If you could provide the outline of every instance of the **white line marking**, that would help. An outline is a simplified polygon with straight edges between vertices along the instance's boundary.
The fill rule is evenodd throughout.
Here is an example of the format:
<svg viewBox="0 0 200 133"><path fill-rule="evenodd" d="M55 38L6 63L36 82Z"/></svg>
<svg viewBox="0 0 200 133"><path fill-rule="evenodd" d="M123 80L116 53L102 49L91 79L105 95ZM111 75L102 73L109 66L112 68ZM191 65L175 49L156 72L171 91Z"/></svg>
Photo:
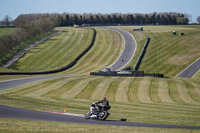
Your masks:
<svg viewBox="0 0 200 133"><path fill-rule="evenodd" d="M176 78L178 76L186 70L195 63L200 59L200 57L197 59L192 63L188 66L182 71L178 74L177 73Z"/></svg>
<svg viewBox="0 0 200 133"><path fill-rule="evenodd" d="M137 47L137 43L135 39L131 33L127 31L120 29L118 30L121 30L127 33L132 36L132 37L135 42L135 48L132 56L130 60L124 65L120 68L116 70L118 71L129 63L130 63L135 54ZM119 31L118 31L114 29L119 29L117 28L108 28L120 34L122 37L124 41L125 46L126 45L126 43L124 37ZM123 51L116 61L111 65L108 67L110 67L118 61L122 55L125 49L125 47L124 47Z"/></svg>

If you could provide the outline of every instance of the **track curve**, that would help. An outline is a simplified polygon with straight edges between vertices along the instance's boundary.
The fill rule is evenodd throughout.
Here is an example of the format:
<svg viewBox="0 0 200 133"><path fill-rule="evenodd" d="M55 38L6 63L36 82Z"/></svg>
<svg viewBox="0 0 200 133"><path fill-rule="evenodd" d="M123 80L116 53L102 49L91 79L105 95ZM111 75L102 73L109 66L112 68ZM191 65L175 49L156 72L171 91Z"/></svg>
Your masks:
<svg viewBox="0 0 200 133"><path fill-rule="evenodd" d="M117 60L111 65L108 67L111 67L113 71L115 71L119 70L128 64L132 59L135 53L137 45L135 38L128 32L124 30L116 28L112 28L104 27L102 28L110 29L114 31L119 33L123 38L124 40L125 46L123 51Z"/></svg>
<svg viewBox="0 0 200 133"><path fill-rule="evenodd" d="M105 121L91 120L87 120L82 117L67 115L58 114L31 110L13 107L6 106L4 105L0 105L0 118L9 118L24 119L28 120L47 121L62 122L71 123L90 124L110 125L127 126L149 127L164 128L173 128L192 129L200 129L200 127L196 126L192 126L172 125L157 124L143 123L132 122L112 121ZM59 77L66 77L77 76L75 75L62 75L58 76L52 76L40 77L28 78L20 79L5 81L1 81L0 84L0 90L6 89L12 87L40 80ZM131 60L134 55L133 49L136 49L136 42L135 44L135 48L132 43L131 45L132 52L125 53L127 52L121 54L121 55L115 63L111 65L114 69L114 70L118 70L119 69L125 65ZM133 37L131 37L130 33L126 33L125 32L125 31L118 29L113 29L111 30L115 30L118 32L122 32L128 35L123 36L125 41L130 39L130 36L133 40ZM121 57L125 59L123 63L120 59ZM123 57L127 55L129 56L127 57ZM125 48L123 52L126 51ZM126 37L129 36L129 39Z"/></svg>
<svg viewBox="0 0 200 133"><path fill-rule="evenodd" d="M116 121L108 120L104 121L96 120L88 120L83 117L67 115L58 114L45 112L40 111L36 111L25 109L0 105L0 118L8 118L23 119L27 120L46 121L61 122L70 123L89 124L108 125L127 126L147 127L164 128L172 128L191 129L200 129L200 127L196 126L187 126L173 125L155 124L144 123L130 122Z"/></svg>

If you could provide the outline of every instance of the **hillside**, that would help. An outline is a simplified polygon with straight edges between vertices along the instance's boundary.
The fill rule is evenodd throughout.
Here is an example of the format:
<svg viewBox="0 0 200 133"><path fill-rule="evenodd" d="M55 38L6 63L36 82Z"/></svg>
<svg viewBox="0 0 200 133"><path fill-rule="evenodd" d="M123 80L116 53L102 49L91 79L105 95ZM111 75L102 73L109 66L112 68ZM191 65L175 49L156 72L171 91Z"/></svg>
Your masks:
<svg viewBox="0 0 200 133"><path fill-rule="evenodd" d="M26 53L26 55L19 60L11 67L17 70L28 72L37 71L41 71L50 70L63 67L64 66L68 64L77 56L83 51L87 48L90 43L92 38L93 32L91 29L83 29L63 28L59 28L65 31L58 35L57 35L38 45Z"/></svg>
<svg viewBox="0 0 200 133"><path fill-rule="evenodd" d="M66 108L68 112L82 114L86 113L92 103L97 101L106 96L112 106L110 113L109 120L117 120L124 118L129 121L149 123L155 123L181 125L185 125L200 126L200 73L191 79L174 77L177 73L183 69L199 56L199 26L144 26L144 31L133 32L132 28L137 28L134 26L122 26L116 28L121 28L131 32L137 40L137 50L133 59L129 65L134 66L135 63L143 47L147 35L151 37L151 41L141 65L140 70L151 73L163 73L167 76L164 78L136 77L108 77L88 76L84 75L91 71L96 71L100 70L102 66L107 66L115 61L120 54L123 48L123 40L118 33L110 30L99 28L94 28L97 30L97 34L94 46L91 49L75 66L66 71L58 74L79 74L77 76L50 79L36 82L0 91L0 104L25 108L36 110L49 110L61 112ZM86 35L88 34L88 30L71 28L62 28L68 31L63 35L55 36L60 40L50 40L44 43L46 48L38 47L41 49L32 49L37 51L33 54L37 55L41 52L40 56L45 55L43 50L48 48L48 44L52 46L54 41L65 42L65 36L78 30ZM24 65L25 59L31 59L29 55L34 52L30 52L20 60L21 65ZM180 32L184 32L185 36L172 35L173 30ZM72 49L76 49L81 43L78 41L74 43ZM38 64L33 63L34 68L25 67L30 70L33 70ZM48 51L53 51L56 46L50 47ZM71 36L75 41L77 37ZM159 130L164 132L167 130L161 129ZM67 53L71 49L66 49ZM115 127L113 131L117 131ZM152 132L156 131L152 128ZM45 61L49 60L47 57ZM87 124L86 128L90 126ZM185 59L183 61L179 59ZM54 51L53 53L58 53Z"/></svg>
<svg viewBox="0 0 200 133"><path fill-rule="evenodd" d="M200 57L200 36L199 38L200 30L200 26L198 25L196 26L144 26L144 31L139 31L133 32L132 29L137 27L120 27L132 33L136 38L138 42L138 46L143 45L145 40L146 36L149 36L151 39L150 43L147 49L146 53L139 69L144 71L148 73L162 73L166 76L175 76L186 67L198 58ZM176 31L177 35L172 35L172 31ZM183 36L179 36L178 33L182 33L186 34ZM133 63L129 65L134 66L135 62L135 59Z"/></svg>

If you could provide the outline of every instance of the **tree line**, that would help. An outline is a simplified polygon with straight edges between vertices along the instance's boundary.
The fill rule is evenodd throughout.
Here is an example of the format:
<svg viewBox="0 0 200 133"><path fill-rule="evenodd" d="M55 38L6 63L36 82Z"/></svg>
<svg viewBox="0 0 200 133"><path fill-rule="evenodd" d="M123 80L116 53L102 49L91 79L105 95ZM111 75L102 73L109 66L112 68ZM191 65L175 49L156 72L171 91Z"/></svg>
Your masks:
<svg viewBox="0 0 200 133"><path fill-rule="evenodd" d="M93 13L87 14L73 14L69 13L57 14L58 13L50 14L32 14L22 15L18 16L15 20L15 25L19 25L25 21L29 20L33 20L39 18L48 17L58 25L56 26L73 26L74 24L79 25L85 24L96 25L111 25L115 24L115 25L119 24L126 25L154 25L158 24L163 25L172 25L183 24L187 24L189 23L189 19L188 19L186 14L178 13L174 12L164 13L159 13L153 12L155 13L147 14L138 14L140 13L134 14L122 14L118 13L106 14L91 14Z"/></svg>
<svg viewBox="0 0 200 133"><path fill-rule="evenodd" d="M110 14L69 14L65 13L61 14L58 15L57 20L59 26L70 26L75 24L80 25L84 24L97 25L114 25L118 24L127 25L154 25L158 24L163 25L171 25L184 24L188 24L189 22L188 18L184 14L180 13L155 13L157 12L150 14L120 14L116 13Z"/></svg>

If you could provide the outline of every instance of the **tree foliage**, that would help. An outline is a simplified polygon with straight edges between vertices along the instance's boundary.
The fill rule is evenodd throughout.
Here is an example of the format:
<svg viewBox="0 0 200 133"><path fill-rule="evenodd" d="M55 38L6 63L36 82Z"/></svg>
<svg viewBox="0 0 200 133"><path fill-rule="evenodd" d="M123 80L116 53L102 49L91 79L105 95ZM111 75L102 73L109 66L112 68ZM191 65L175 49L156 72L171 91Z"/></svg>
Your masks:
<svg viewBox="0 0 200 133"><path fill-rule="evenodd" d="M62 14L57 14L58 17L56 18L59 26L71 26L75 24L81 25L81 24L100 25L115 25L119 24L126 25L153 25L157 24L164 25L171 25L184 24L188 24L189 21L187 16L185 14L177 13L157 13L155 12L151 14L121 14L117 13L109 14L69 14L64 13ZM54 14L53 14L54 16L56 15ZM52 15L51 13L50 16Z"/></svg>
<svg viewBox="0 0 200 133"><path fill-rule="evenodd" d="M41 15L20 15L15 21L15 25L17 26L16 30L15 30L9 34L4 35L0 37L0 57L9 52L11 53L13 52L13 48L20 45L21 43L31 39L42 33L44 33L50 31L54 28L55 24L53 20L47 16L39 17Z"/></svg>

